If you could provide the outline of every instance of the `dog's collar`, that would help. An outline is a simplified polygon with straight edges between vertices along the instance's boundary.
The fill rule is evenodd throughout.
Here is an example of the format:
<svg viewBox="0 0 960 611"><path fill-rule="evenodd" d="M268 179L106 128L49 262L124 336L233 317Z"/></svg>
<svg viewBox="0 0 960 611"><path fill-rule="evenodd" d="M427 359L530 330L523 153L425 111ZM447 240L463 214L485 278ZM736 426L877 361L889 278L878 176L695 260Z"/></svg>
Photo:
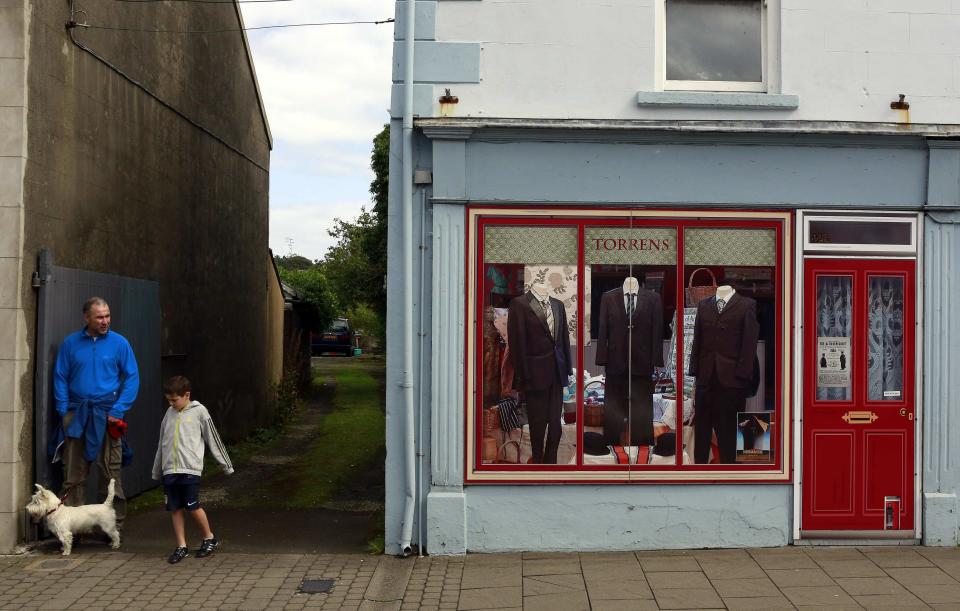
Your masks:
<svg viewBox="0 0 960 611"><path fill-rule="evenodd" d="M45 517L47 517L59 509L63 504L62 500L56 507L48 511L45 515Z"/></svg>

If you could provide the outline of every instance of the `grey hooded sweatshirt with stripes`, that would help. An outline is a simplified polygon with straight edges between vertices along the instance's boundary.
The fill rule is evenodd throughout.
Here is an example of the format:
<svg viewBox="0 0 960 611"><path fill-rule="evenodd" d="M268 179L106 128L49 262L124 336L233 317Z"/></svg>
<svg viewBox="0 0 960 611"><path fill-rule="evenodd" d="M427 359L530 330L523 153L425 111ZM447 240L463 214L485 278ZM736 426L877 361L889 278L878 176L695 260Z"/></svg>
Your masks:
<svg viewBox="0 0 960 611"><path fill-rule="evenodd" d="M234 470L226 449L215 428L208 410L199 401L191 401L181 412L169 406L162 422L160 439L152 470L152 479L159 480L163 475L174 474L182 474L201 475L203 470L205 446L209 448L216 461L222 465L226 474L231 474Z"/></svg>

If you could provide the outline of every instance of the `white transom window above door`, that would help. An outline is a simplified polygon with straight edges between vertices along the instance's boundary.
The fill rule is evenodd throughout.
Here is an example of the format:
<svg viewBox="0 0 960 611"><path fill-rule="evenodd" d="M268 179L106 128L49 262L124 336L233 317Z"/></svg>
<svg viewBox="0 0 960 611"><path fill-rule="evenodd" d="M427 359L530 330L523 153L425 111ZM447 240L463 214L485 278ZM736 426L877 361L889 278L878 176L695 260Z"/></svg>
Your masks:
<svg viewBox="0 0 960 611"><path fill-rule="evenodd" d="M769 92L772 75L779 57L779 19L770 18L779 14L779 0L657 0L657 64L658 82L662 90L741 92Z"/></svg>

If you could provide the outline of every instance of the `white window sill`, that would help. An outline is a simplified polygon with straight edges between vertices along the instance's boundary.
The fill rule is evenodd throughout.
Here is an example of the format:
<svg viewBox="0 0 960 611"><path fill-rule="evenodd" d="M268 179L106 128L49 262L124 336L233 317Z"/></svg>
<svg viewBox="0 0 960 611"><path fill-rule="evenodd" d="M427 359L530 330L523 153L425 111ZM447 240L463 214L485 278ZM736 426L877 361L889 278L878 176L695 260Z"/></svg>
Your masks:
<svg viewBox="0 0 960 611"><path fill-rule="evenodd" d="M796 110L799 105L799 96L795 95L773 94L764 93L681 91L643 91L638 93L638 105L642 107L664 107L775 110Z"/></svg>

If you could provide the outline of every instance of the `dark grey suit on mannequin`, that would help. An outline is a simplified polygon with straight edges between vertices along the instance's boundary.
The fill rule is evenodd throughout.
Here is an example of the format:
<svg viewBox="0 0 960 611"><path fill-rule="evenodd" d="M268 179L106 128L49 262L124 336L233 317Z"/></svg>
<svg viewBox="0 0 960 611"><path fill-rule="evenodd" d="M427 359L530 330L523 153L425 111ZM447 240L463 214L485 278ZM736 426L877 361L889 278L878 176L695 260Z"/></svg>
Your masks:
<svg viewBox="0 0 960 611"><path fill-rule="evenodd" d="M511 300L508 309L508 342L510 357L515 370L513 387L524 393L527 406L533 461L537 463L555 464L557 460L557 451L561 437L562 389L568 382L567 377L571 371L570 343L564 304L557 299L549 298L554 322L554 331L551 335L545 314L538 300L530 291Z"/></svg>
<svg viewBox="0 0 960 611"><path fill-rule="evenodd" d="M651 376L655 367L663 367L663 310L659 294L646 289L639 289L632 318L628 321L625 303L625 293L621 287L604 293L601 300L595 364L605 366L604 438L608 444L619 444L629 401L630 445L649 445L653 443L653 419L652 398L654 386Z"/></svg>
<svg viewBox="0 0 960 611"><path fill-rule="evenodd" d="M744 411L746 398L753 384L754 364L759 336L756 302L735 292L722 311L718 312L716 296L699 302L690 357L689 374L696 377L695 462L699 464L709 463L712 431L716 431L721 463L734 463L736 459L737 412Z"/></svg>

